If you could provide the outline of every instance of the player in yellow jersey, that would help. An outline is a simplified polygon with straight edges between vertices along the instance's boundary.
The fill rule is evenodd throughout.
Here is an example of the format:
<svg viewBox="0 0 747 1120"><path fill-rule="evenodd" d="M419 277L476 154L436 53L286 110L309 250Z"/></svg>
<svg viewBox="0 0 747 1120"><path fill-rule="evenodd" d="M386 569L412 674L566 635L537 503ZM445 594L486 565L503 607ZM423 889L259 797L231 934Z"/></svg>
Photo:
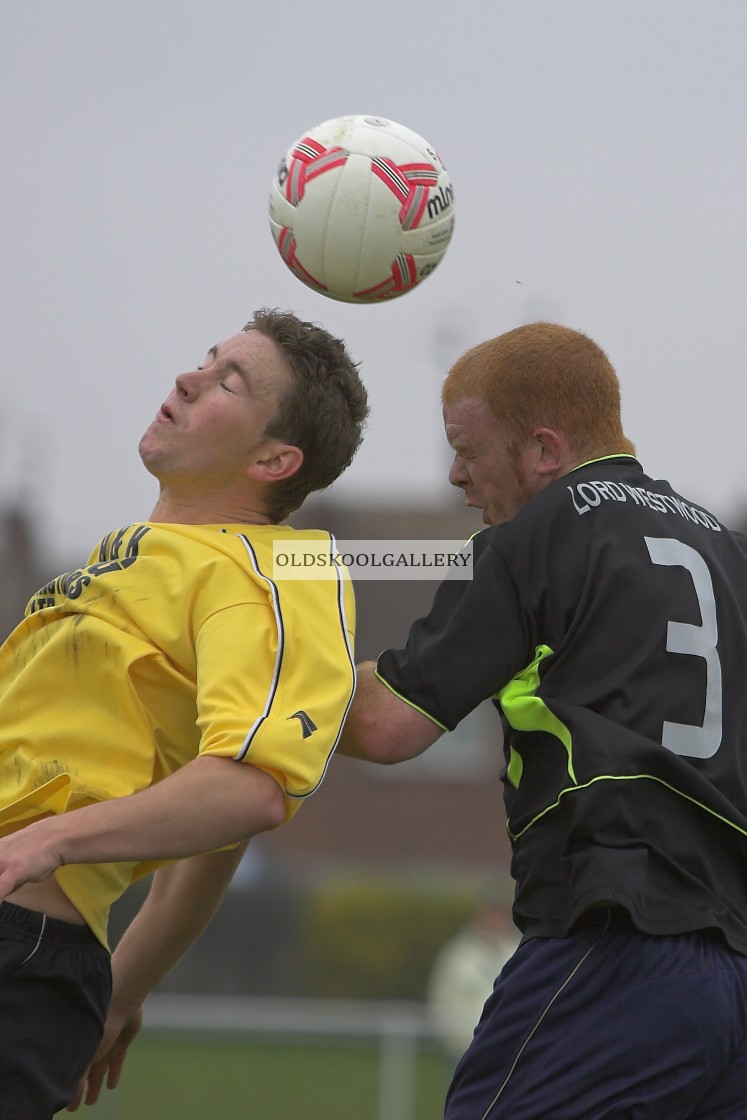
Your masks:
<svg viewBox="0 0 747 1120"><path fill-rule="evenodd" d="M311 492L326 487L349 465L360 441L367 409L365 391L342 341L290 314L263 310L239 333L213 347L201 366L176 378L175 387L139 443L142 462L159 482L160 494L149 520L108 534L81 568L58 577L33 596L24 618L0 650L0 900L0 1114L42 1120L86 1094L78 1085L89 1069L88 1102L96 1098L103 1077L116 1084L128 1043L138 1031L143 999L209 922L250 837L286 822L322 779L354 692L354 609L350 581L334 563L331 579L303 581L273 579L273 547L308 537L334 555L334 541L323 532L298 533L280 524ZM157 868L146 902L110 959L106 938L108 908L136 878Z"/></svg>

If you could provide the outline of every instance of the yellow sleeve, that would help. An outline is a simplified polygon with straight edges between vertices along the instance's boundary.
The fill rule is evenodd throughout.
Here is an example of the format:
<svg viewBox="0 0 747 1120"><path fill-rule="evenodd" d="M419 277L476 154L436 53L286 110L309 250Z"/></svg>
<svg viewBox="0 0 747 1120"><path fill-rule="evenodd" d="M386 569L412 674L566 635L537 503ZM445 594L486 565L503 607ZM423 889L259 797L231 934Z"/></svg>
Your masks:
<svg viewBox="0 0 747 1120"><path fill-rule="evenodd" d="M198 725L201 733L200 752L222 755L252 764L274 776L286 794L287 819L291 818L303 799L319 787L337 742L356 687L352 641L354 609L350 584L347 580L336 589L331 581L291 582L276 585L274 597L266 603L247 603L222 609L205 620L196 636Z"/></svg>

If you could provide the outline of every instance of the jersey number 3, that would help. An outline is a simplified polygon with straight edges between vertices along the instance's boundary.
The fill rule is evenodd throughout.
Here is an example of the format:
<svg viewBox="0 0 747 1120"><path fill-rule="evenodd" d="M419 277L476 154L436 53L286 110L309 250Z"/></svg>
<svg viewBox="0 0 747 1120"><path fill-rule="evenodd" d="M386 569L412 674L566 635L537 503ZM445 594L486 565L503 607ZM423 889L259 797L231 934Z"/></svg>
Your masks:
<svg viewBox="0 0 747 1120"><path fill-rule="evenodd" d="M678 755L709 759L718 751L722 736L722 673L717 649L718 631L714 590L709 570L702 556L693 548L676 539L644 537L652 562L657 565L682 567L688 571L693 583L701 615L701 625L668 621L666 648L669 652L704 658L706 665L706 684L703 726L663 721L662 745Z"/></svg>

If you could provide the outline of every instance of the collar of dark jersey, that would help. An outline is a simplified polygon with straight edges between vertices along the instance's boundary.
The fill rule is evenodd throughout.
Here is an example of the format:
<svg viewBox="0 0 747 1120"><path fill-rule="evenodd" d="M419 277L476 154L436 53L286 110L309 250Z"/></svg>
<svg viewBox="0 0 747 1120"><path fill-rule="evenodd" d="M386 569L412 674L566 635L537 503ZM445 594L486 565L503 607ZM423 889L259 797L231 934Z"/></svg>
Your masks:
<svg viewBox="0 0 747 1120"><path fill-rule="evenodd" d="M617 453L598 457L584 462L571 469L568 473L574 473L586 467L603 462L624 465L635 465L642 473L643 469L642 466L635 456L627 453Z"/></svg>

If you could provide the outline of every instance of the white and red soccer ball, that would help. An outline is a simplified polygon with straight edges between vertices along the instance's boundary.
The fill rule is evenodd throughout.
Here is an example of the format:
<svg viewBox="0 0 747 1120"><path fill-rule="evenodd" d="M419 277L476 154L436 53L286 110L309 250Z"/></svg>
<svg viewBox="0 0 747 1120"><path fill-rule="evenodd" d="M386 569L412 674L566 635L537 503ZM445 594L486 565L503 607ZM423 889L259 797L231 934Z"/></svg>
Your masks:
<svg viewBox="0 0 747 1120"><path fill-rule="evenodd" d="M454 192L449 176L434 148L417 133L391 120L370 116L348 116L328 120L305 133L290 147L281 162L271 188L270 215L272 233L283 261L304 284L330 298L353 303L371 303L391 299L411 290L435 269L448 248L454 226Z"/></svg>

